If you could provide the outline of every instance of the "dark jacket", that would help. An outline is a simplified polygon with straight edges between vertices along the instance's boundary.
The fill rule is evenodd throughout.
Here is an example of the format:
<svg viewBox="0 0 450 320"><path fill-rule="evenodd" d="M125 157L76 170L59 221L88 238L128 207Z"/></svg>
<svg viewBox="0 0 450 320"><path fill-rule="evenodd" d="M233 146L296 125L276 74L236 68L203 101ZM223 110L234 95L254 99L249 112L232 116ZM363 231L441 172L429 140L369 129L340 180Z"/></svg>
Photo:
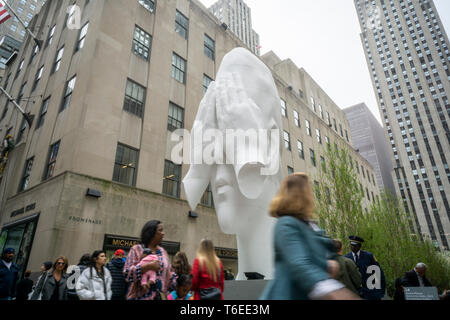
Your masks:
<svg viewBox="0 0 450 320"><path fill-rule="evenodd" d="M410 271L406 272L403 278L402 279L402 283L403 287L419 287L420 285L420 283L417 275L414 269ZM428 279L424 276L423 278L423 282L425 287L430 287L432 286Z"/></svg>
<svg viewBox="0 0 450 320"><path fill-rule="evenodd" d="M32 290L33 286L33 282L32 280L28 278L25 278L17 282L16 293L16 300L28 300L28 296L29 294Z"/></svg>
<svg viewBox="0 0 450 320"><path fill-rule="evenodd" d="M283 216L277 220L274 232L274 248L275 266L274 279L269 282L264 291L260 299L265 300L307 300L311 298L308 295L318 282L330 279L328 272L328 264L327 260L335 256L332 241L324 235L323 231L315 231L307 224L296 218L289 216Z"/></svg>
<svg viewBox="0 0 450 320"><path fill-rule="evenodd" d="M361 277L356 265L352 260L348 258L341 255L339 255L335 258L339 265L339 274L336 280L340 281L345 287L353 292L358 295L362 284Z"/></svg>
<svg viewBox="0 0 450 320"><path fill-rule="evenodd" d="M112 277L112 283L111 287L113 294L111 300L125 300L127 291L127 282L125 281L125 277L123 273L124 264L125 264L123 260L119 258L115 258L108 262L106 266L110 272Z"/></svg>
<svg viewBox="0 0 450 320"><path fill-rule="evenodd" d="M5 299L10 297L14 297L15 291L14 293L18 274L18 266L13 262L9 270L0 257L0 299Z"/></svg>
<svg viewBox="0 0 450 320"><path fill-rule="evenodd" d="M75 286L78 279L81 275L81 274L88 266L85 264L77 264L79 265L75 266L70 275L69 274L68 283L67 296L68 300L80 300L77 294Z"/></svg>
<svg viewBox="0 0 450 320"><path fill-rule="evenodd" d="M363 299L372 300L381 300L385 293L386 286L385 277L382 269L372 253L366 251L360 250L359 260L356 264L361 275L362 279L362 287L360 291L360 294ZM370 289L367 287L367 283L370 277L372 277L375 271L368 272L368 268L371 266L378 266L381 274L380 275L381 289L375 289L377 288ZM345 256L355 262L352 251Z"/></svg>
<svg viewBox="0 0 450 320"><path fill-rule="evenodd" d="M53 270L49 270L46 277L45 273L40 279L39 282L36 286L32 296L30 300L36 300L41 292L42 290L42 295L41 300L50 300L54 292L56 285L56 281L53 276ZM67 282L69 275L63 273L58 286L58 296L59 300L67 300Z"/></svg>

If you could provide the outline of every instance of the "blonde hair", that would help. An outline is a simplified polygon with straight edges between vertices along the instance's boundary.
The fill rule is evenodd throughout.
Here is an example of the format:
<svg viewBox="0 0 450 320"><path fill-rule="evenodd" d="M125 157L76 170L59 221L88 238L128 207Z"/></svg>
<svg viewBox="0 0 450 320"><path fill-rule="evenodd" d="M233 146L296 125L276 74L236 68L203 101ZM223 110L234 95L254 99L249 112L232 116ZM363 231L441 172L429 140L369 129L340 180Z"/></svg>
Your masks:
<svg viewBox="0 0 450 320"><path fill-rule="evenodd" d="M197 259L199 260L199 264L201 271L205 267L208 274L214 281L218 281L218 274L220 270L220 260L217 256L215 252L213 242L210 240L204 239L200 242L200 246L197 252Z"/></svg>
<svg viewBox="0 0 450 320"><path fill-rule="evenodd" d="M311 220L314 216L314 195L308 176L304 173L293 173L284 179L281 183L279 192L273 199L270 204L269 212L272 217L278 218L282 216L293 216L299 219L306 220Z"/></svg>

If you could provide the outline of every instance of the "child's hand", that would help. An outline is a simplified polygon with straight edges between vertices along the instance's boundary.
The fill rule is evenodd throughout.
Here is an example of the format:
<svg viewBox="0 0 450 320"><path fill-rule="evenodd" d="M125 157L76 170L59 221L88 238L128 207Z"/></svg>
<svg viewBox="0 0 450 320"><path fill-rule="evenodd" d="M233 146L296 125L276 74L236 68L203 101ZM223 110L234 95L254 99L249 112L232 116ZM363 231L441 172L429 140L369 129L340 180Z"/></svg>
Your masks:
<svg viewBox="0 0 450 320"><path fill-rule="evenodd" d="M150 283L146 283L146 284L142 286L145 291L148 291L150 289L151 283L149 282Z"/></svg>

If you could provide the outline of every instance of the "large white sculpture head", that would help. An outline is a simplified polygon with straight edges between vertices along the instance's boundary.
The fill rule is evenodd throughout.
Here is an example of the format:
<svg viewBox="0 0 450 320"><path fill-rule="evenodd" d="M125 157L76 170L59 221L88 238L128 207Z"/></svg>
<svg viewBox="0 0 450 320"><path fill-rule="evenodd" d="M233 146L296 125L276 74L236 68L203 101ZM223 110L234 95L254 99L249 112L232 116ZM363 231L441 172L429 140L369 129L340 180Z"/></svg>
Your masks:
<svg viewBox="0 0 450 320"><path fill-rule="evenodd" d="M271 72L262 61L244 48L236 48L224 56L215 81L211 83L200 105L192 130L190 151L191 163L190 169L183 181L185 192L191 208L195 209L210 182L220 228L225 234L238 234L238 247L240 237L264 237L271 241L267 229L271 228L273 221L268 215L268 204L277 191L281 180L280 159L280 133L282 125L281 120L280 99ZM203 156L207 148L211 147L211 141L203 142L200 148L194 148L196 138L211 129L222 132L224 139L223 144L214 142L213 158L217 160L210 164L194 162L193 158ZM238 139L234 139L233 134L241 137L247 132L259 133L257 142L248 138L244 144L239 146ZM261 245L269 245L262 250L270 250L271 245L260 241ZM261 143L264 139L268 144ZM241 251L238 257L241 261Z"/></svg>

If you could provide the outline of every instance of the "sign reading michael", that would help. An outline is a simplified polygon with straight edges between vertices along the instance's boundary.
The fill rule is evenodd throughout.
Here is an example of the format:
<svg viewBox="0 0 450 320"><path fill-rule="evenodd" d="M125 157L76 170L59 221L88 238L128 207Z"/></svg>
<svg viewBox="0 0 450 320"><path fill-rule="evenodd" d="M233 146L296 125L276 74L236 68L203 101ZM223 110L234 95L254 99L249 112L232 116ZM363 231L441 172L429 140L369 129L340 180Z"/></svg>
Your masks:
<svg viewBox="0 0 450 320"><path fill-rule="evenodd" d="M281 181L280 158L280 136L281 122L280 99L271 72L257 57L244 48L236 48L225 55L217 75L216 81L211 83L200 105L190 137L189 153L190 169L183 181L184 187L190 207L194 210L210 182L219 225L222 231L227 234L236 234L238 249L238 274L236 279L243 281L245 272L257 272L268 278L272 278L273 268L273 259L272 232L275 220L268 215L269 202L277 192Z"/></svg>

